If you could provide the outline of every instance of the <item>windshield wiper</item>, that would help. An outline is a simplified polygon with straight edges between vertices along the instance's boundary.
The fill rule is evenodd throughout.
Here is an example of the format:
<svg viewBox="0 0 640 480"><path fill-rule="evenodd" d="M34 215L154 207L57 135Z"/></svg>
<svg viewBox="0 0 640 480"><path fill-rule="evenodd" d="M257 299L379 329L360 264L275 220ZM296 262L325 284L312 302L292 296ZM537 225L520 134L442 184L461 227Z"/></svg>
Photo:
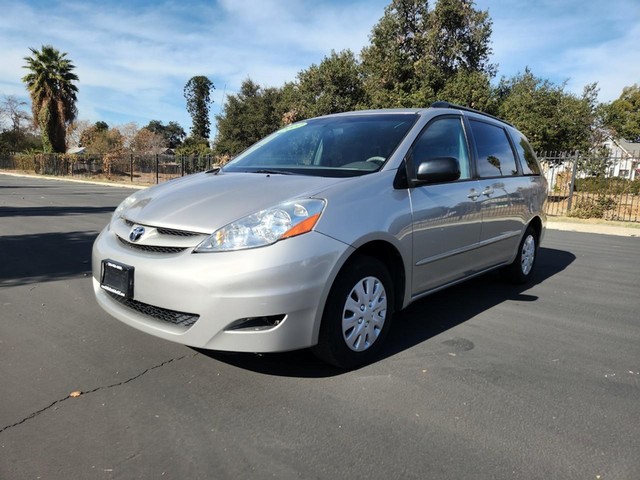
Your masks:
<svg viewBox="0 0 640 480"><path fill-rule="evenodd" d="M259 169L257 170L251 170L250 173L269 174L294 175L292 174L294 173L290 172L281 170L269 169Z"/></svg>

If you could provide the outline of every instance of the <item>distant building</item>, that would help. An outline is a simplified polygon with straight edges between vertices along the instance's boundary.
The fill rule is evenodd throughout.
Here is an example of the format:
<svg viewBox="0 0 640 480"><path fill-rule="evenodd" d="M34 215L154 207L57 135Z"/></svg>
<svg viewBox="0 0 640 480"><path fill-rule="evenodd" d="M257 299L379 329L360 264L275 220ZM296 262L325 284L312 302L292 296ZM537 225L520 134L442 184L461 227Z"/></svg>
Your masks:
<svg viewBox="0 0 640 480"><path fill-rule="evenodd" d="M612 162L608 173L610 177L618 177L627 178L633 180L640 177L640 143L627 141L620 139L616 139L609 137L604 143L611 153L610 156Z"/></svg>
<svg viewBox="0 0 640 480"><path fill-rule="evenodd" d="M75 146L70 148L67 151L68 154L81 154L85 153L87 147Z"/></svg>

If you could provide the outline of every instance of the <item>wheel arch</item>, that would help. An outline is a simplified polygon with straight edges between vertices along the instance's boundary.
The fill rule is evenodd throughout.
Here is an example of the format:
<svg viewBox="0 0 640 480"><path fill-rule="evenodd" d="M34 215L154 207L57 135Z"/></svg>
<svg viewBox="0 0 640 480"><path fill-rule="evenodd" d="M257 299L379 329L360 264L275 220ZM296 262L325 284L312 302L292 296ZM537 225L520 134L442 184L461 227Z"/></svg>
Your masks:
<svg viewBox="0 0 640 480"><path fill-rule="evenodd" d="M539 216L534 216L531 220L528 225L529 226L530 226L535 230L537 238L538 245L539 245L542 239L543 226L543 222Z"/></svg>
<svg viewBox="0 0 640 480"><path fill-rule="evenodd" d="M312 342L317 342L319 332L321 325L321 320L328 296L334 283L340 274L344 269L349 267L350 262L360 256L366 256L375 258L382 262L390 273L393 282L394 294L394 306L396 312L400 310L405 306L405 302L409 285L406 272L407 267L398 248L388 241L379 239L374 239L361 244L354 248L348 250L339 263L339 265L330 276L329 281L321 298L321 303L322 307L317 310Z"/></svg>
<svg viewBox="0 0 640 480"><path fill-rule="evenodd" d="M385 266L392 277L394 294L394 303L395 311L399 311L403 308L407 283L405 265L402 257L399 251L395 246L388 242L383 240L374 240L366 243L358 247L350 256L343 266L343 269L355 256L366 256L374 258L382 262Z"/></svg>

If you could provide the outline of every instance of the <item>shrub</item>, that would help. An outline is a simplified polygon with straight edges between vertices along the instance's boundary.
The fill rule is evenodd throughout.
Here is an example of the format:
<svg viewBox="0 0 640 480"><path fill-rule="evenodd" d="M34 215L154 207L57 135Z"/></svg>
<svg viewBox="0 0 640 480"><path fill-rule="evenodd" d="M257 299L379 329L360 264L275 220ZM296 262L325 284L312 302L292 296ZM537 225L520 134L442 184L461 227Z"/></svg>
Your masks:
<svg viewBox="0 0 640 480"><path fill-rule="evenodd" d="M609 178L599 177L589 177L587 178L577 178L575 182L575 190L581 192L599 194L608 194L612 195L629 194L640 194L640 179L632 180L616 177Z"/></svg>
<svg viewBox="0 0 640 480"><path fill-rule="evenodd" d="M616 207L617 204L615 199L609 196L601 195L594 199L587 197L579 198L574 205L567 216L586 219L589 218L604 218L608 211Z"/></svg>

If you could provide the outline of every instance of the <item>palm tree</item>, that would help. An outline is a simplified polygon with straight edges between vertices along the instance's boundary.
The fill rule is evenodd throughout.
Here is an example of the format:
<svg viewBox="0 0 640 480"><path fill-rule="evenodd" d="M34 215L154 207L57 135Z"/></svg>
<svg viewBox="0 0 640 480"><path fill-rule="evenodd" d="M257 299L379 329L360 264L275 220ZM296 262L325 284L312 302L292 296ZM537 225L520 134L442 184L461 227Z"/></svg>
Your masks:
<svg viewBox="0 0 640 480"><path fill-rule="evenodd" d="M32 56L23 58L28 63L23 67L31 71L22 78L30 94L34 123L40 128L45 152L65 152L66 148L65 141L66 126L75 120L77 113L76 105L78 88L73 82L78 80L78 76L72 71L75 67L71 61L66 58L67 53L62 53L50 45L43 45L41 51L31 48Z"/></svg>

